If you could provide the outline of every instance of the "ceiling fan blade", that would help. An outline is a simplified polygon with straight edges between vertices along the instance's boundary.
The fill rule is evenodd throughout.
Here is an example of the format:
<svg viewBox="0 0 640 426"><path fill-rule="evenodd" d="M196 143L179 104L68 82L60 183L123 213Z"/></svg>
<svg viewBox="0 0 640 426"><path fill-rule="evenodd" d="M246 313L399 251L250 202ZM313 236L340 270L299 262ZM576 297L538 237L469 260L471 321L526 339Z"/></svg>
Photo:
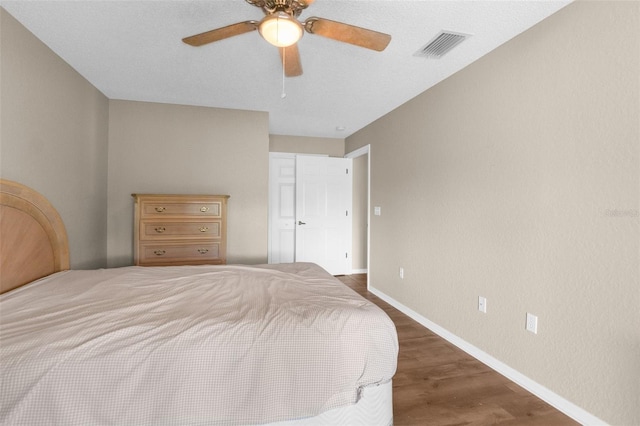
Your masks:
<svg viewBox="0 0 640 426"><path fill-rule="evenodd" d="M305 21L304 26L306 31L310 33L373 50L380 51L385 50L391 39L390 35L367 29L318 17L311 17Z"/></svg>
<svg viewBox="0 0 640 426"><path fill-rule="evenodd" d="M258 28L258 22L253 20L241 22L220 28L212 30L181 39L185 43L194 46L200 46L217 41L242 34L259 29Z"/></svg>
<svg viewBox="0 0 640 426"><path fill-rule="evenodd" d="M279 48L281 59L283 61L285 72L286 77L294 77L302 75L302 69L299 52L297 45L298 44L294 44L290 46L285 48Z"/></svg>

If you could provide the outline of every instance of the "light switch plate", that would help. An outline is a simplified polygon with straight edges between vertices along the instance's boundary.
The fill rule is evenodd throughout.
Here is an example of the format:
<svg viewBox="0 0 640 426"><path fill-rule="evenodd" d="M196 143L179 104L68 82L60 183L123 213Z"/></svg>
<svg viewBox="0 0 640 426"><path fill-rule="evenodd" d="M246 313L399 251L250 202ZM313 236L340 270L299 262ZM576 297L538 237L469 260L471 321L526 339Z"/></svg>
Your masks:
<svg viewBox="0 0 640 426"><path fill-rule="evenodd" d="M486 313L487 311L487 301L485 297L479 296L478 299L478 310L481 312Z"/></svg>
<svg viewBox="0 0 640 426"><path fill-rule="evenodd" d="M526 317L526 330L527 330L537 335L538 318L537 316L527 312Z"/></svg>

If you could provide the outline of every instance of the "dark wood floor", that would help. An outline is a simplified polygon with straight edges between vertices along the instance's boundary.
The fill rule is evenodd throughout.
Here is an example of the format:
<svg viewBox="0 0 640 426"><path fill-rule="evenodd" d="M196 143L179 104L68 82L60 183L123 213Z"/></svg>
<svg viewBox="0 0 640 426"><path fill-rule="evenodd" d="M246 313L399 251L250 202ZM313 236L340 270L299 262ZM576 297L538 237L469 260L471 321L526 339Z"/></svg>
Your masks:
<svg viewBox="0 0 640 426"><path fill-rule="evenodd" d="M417 425L484 425L489 424L512 425L577 425L574 421L551 406L427 329L366 290L366 273L337 277L341 281L382 308L396 324L399 341L398 369L393 381L394 425L398 426Z"/></svg>

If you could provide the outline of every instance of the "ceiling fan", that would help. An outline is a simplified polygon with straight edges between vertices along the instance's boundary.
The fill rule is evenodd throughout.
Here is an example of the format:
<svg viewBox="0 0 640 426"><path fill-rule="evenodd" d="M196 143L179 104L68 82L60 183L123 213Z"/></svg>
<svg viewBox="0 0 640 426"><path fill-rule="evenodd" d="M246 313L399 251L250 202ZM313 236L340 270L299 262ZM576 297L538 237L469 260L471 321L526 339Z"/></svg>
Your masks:
<svg viewBox="0 0 640 426"><path fill-rule="evenodd" d="M302 22L296 18L315 0L245 0L250 4L262 9L266 16L260 21L251 20L237 23L191 36L181 39L186 43L193 46L200 46L249 32L257 30L265 40L279 48L286 76L291 77L302 75L302 68L297 43L305 31L309 33L373 50L380 51L384 50L391 40L391 35L339 22L317 17L311 17Z"/></svg>

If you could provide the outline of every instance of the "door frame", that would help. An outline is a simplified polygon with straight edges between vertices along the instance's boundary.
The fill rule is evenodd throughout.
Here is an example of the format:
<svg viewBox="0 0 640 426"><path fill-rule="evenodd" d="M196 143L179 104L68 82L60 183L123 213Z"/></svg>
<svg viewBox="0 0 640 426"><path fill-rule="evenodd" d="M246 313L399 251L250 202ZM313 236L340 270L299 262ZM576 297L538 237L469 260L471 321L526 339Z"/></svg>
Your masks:
<svg viewBox="0 0 640 426"><path fill-rule="evenodd" d="M370 247L371 237L371 165L371 149L370 144L368 144L344 155L345 158L351 158L353 159L364 155L368 155L367 160L367 215L367 268L366 273L369 275L371 267ZM369 276L367 276L367 286L368 290L371 281Z"/></svg>

